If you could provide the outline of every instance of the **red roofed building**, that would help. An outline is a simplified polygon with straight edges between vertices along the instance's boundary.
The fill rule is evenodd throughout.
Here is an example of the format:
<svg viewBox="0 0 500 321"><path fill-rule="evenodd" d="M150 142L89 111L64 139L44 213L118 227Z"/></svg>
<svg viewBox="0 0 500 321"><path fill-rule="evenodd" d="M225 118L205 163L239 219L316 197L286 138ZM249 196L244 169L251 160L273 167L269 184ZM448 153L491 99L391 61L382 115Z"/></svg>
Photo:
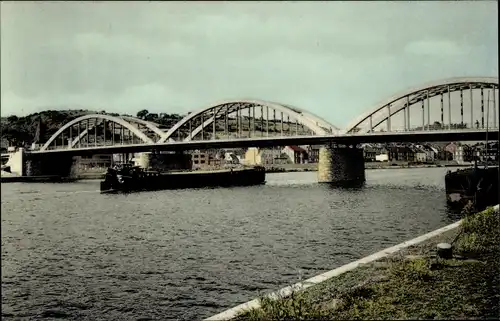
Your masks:
<svg viewBox="0 0 500 321"><path fill-rule="evenodd" d="M298 146L294 145L290 146L288 146L284 147L282 152L288 156L288 158L293 162L291 163L298 164L307 163L308 158L308 154L306 150Z"/></svg>

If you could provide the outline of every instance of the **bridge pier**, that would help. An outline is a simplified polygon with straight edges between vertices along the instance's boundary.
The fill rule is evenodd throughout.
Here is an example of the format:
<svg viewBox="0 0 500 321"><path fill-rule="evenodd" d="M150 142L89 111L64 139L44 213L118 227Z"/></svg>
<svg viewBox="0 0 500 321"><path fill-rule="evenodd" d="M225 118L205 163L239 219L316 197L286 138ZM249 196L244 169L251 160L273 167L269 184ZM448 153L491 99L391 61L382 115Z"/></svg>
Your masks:
<svg viewBox="0 0 500 321"><path fill-rule="evenodd" d="M76 166L76 161L74 157L70 156L59 155L49 154L27 154L25 158L24 165L24 172L23 176L45 176L51 175L65 177L72 177L75 173Z"/></svg>
<svg viewBox="0 0 500 321"><path fill-rule="evenodd" d="M9 158L5 165L9 167L10 167L10 172L13 174L20 176L24 176L25 174L25 165L24 167L25 160L25 156L26 156L24 148L19 148L18 150L12 153L10 153Z"/></svg>
<svg viewBox="0 0 500 321"><path fill-rule="evenodd" d="M330 144L320 149L319 153L318 170L318 183L327 183L338 186L355 186L363 184L366 181L364 163L363 150L354 146L345 146Z"/></svg>

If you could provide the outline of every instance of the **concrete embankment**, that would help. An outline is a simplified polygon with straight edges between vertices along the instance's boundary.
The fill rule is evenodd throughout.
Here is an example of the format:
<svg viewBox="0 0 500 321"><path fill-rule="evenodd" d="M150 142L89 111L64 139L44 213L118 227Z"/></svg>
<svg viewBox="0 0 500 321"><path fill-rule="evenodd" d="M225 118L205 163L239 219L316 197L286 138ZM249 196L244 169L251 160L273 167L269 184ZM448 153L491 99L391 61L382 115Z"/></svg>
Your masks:
<svg viewBox="0 0 500 321"><path fill-rule="evenodd" d="M236 318L243 320L266 320L284 313L292 319L344 319L360 318L381 319L403 319L440 317L446 319L451 316L462 315L482 317L497 313L495 308L487 310L488 300L498 300L499 295L490 283L490 288L484 288L483 284L491 277L495 278L495 266L498 262L490 256L484 262L456 256L453 260L440 261L431 259L438 243L444 242L453 244L463 232L462 247L471 252L473 247L485 249L484 244L474 243L486 220L498 223L499 205L493 208L494 216L485 217L477 216L487 212L479 213L429 233L386 249L356 261L290 286L284 288L259 299L255 299L213 316L204 320L228 320ZM450 295L459 300L467 294L478 297L478 301L460 302L469 306L455 306L442 297ZM429 287L428 291L420 291L424 286ZM401 301L402 294L410 297ZM344 296L339 300L339 294L342 290ZM487 235L483 239L490 240L491 236ZM467 227L459 229L463 223ZM376 295L377 290L384 295ZM497 230L488 232L498 234ZM479 293L469 293L475 290ZM456 312L450 311L456 307ZM475 229L476 234L470 233Z"/></svg>

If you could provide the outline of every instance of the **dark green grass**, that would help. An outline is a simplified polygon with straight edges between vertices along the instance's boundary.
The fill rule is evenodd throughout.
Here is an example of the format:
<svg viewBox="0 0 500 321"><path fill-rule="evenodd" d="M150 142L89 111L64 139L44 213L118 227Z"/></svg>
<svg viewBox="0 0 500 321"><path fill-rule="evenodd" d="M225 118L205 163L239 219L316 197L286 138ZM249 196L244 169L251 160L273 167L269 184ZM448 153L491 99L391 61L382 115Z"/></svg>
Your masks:
<svg viewBox="0 0 500 321"><path fill-rule="evenodd" d="M243 312L237 319L242 320L300 320L377 319L500 319L500 217L491 210L467 216L460 228L446 233L420 245L412 247L397 255L361 267L303 291L295 292L289 297L272 300L265 296L261 297L261 308ZM434 256L436 244L443 241L453 243L455 258L450 260L441 260Z"/></svg>

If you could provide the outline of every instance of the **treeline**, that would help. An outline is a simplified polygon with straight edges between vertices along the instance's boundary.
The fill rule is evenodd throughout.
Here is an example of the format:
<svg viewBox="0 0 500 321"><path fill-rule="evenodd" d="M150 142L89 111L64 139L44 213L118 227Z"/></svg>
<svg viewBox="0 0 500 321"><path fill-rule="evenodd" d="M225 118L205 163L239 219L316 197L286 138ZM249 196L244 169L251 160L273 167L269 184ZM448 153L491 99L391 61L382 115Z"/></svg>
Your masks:
<svg viewBox="0 0 500 321"><path fill-rule="evenodd" d="M74 119L87 114L105 114L113 116L121 116L117 113L108 113L104 111L81 110L49 110L31 114L23 117L11 116L1 118L1 129L0 134L2 141L8 143L9 146L16 146L18 147L31 145L33 142L44 143L63 126ZM171 127L183 117L177 114L160 114L150 113L146 110L141 110L135 117L151 121L166 127ZM126 114L121 114L125 116L133 116Z"/></svg>

